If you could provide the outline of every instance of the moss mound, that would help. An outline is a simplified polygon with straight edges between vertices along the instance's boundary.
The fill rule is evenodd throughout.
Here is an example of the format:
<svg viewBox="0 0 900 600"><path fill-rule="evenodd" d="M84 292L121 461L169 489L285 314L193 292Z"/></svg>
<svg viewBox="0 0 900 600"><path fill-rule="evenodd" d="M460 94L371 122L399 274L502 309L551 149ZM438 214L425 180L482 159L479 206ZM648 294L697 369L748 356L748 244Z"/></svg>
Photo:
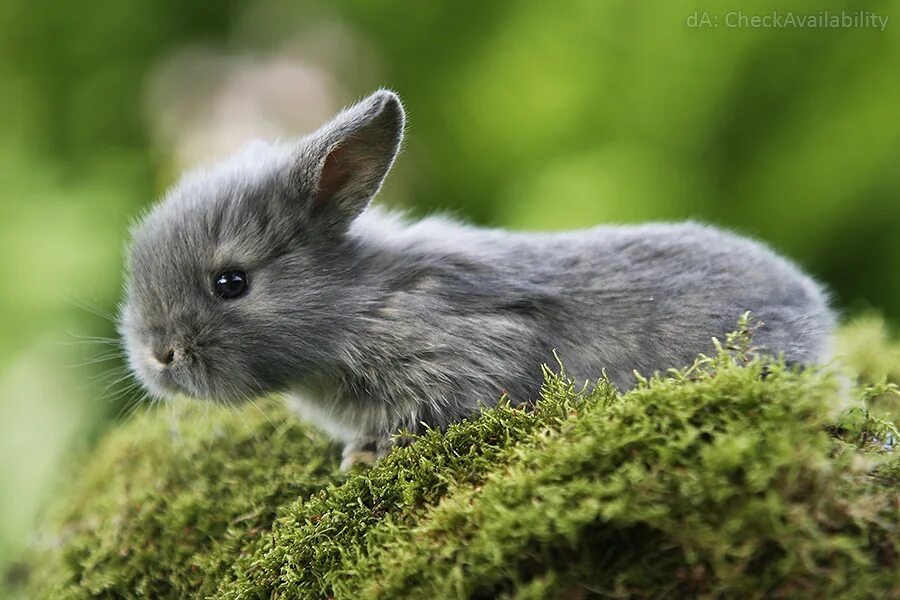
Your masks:
<svg viewBox="0 0 900 600"><path fill-rule="evenodd" d="M343 478L337 471L339 449L289 416L277 404L197 414L197 407L152 412L113 431L92 455L51 520L52 527L29 559L28 597L412 598L650 596L900 597L900 461L891 450L897 439L895 389L889 382L855 386L849 393L840 378L823 371L793 371L776 361L747 358L752 332L744 327L712 358L701 357L692 367L644 380L631 392L621 395L604 382L584 391L560 373L547 370L541 405L530 413L503 405L443 433L431 432L370 468ZM861 363L874 344L896 353L868 321L844 329L850 364L877 382L898 365Z"/></svg>

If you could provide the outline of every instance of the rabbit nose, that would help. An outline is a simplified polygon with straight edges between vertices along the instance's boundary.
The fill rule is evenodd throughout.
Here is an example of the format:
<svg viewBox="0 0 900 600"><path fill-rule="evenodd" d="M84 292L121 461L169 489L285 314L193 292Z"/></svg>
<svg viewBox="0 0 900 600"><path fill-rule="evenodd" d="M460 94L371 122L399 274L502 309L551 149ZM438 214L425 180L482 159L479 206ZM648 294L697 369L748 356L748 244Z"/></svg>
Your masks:
<svg viewBox="0 0 900 600"><path fill-rule="evenodd" d="M174 346L159 346L154 349L154 356L160 364L166 366L171 364L176 359L176 351Z"/></svg>

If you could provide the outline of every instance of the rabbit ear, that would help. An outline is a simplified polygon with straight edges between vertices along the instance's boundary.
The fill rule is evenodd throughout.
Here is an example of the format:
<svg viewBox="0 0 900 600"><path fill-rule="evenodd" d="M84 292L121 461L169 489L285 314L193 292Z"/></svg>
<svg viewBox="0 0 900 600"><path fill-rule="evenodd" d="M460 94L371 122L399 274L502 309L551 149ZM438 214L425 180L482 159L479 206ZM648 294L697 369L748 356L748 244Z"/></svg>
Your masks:
<svg viewBox="0 0 900 600"><path fill-rule="evenodd" d="M397 95L389 90L380 90L357 104L341 112L302 143L291 170L291 184L309 203L309 216L324 225L346 226L363 211L381 186L398 152L402 140L405 118L403 107Z"/></svg>

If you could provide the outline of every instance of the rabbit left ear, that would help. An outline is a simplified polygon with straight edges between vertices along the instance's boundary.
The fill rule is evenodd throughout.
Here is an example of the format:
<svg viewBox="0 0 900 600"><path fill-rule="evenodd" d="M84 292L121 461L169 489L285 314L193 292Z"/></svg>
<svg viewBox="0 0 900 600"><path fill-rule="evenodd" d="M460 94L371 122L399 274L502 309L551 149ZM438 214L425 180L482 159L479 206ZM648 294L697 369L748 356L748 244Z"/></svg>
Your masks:
<svg viewBox="0 0 900 600"><path fill-rule="evenodd" d="M357 104L345 110L302 142L291 169L291 185L301 196L300 201L307 205L309 217L323 225L348 227L351 221L363 211L380 188L396 157L402 140L405 120L404 110L397 94L387 90L380 90Z"/></svg>

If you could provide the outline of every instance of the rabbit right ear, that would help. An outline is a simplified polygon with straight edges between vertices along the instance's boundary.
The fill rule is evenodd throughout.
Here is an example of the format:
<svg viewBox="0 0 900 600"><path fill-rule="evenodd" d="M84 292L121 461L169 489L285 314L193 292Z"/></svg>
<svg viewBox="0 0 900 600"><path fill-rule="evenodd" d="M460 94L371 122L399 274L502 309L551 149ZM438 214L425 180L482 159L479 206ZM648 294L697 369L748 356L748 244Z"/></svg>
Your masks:
<svg viewBox="0 0 900 600"><path fill-rule="evenodd" d="M387 90L380 90L357 104L345 110L303 141L294 159L290 174L290 184L306 208L309 219L320 227L347 229L351 221L363 211L380 188L399 150L403 135L405 116L401 102L396 94Z"/></svg>

